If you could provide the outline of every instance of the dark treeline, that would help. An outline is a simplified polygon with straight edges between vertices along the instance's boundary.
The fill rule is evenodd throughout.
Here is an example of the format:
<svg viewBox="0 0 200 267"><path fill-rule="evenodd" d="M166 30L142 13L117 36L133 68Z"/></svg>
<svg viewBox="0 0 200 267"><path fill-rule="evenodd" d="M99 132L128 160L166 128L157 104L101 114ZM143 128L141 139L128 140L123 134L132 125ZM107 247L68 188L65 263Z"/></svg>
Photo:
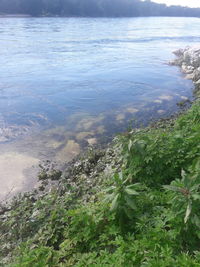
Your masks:
<svg viewBox="0 0 200 267"><path fill-rule="evenodd" d="M159 4L152 2L149 0L144 1L136 0L0 0L0 14L26 14L34 16L67 16L100 17L117 17L148 16L186 16L200 17L200 8L190 8L175 6L168 7L164 4Z"/></svg>

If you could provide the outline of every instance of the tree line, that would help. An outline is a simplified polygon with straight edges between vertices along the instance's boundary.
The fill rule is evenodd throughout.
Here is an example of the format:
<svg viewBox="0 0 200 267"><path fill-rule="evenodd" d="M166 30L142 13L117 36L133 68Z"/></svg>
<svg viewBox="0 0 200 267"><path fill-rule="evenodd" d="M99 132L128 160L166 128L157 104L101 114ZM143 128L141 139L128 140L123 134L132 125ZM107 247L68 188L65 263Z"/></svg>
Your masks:
<svg viewBox="0 0 200 267"><path fill-rule="evenodd" d="M196 17L200 17L200 8L190 8L178 6L171 6L169 7L164 4L159 4L152 2L149 0L144 1L136 0L0 0L0 14L27 14L33 16L70 16L93 17L123 17L146 16L175 16Z"/></svg>

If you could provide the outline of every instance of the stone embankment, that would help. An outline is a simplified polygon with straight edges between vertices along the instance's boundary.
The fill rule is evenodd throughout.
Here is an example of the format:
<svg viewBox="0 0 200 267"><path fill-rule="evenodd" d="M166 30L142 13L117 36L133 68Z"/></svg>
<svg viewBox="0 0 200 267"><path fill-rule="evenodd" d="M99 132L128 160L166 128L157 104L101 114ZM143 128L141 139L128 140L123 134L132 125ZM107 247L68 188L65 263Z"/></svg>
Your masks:
<svg viewBox="0 0 200 267"><path fill-rule="evenodd" d="M200 46L198 47L187 47L184 49L179 49L173 52L175 54L177 58L169 63L172 65L179 66L184 74L186 74L186 78L192 80L195 86L195 93L199 93L200 89Z"/></svg>

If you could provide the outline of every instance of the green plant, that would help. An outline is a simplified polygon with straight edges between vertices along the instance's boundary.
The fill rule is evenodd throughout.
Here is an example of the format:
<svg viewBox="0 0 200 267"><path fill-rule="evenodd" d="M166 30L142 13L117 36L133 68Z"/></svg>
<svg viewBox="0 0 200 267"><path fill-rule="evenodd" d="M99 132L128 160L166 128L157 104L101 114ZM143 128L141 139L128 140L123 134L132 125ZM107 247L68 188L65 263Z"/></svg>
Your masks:
<svg viewBox="0 0 200 267"><path fill-rule="evenodd" d="M116 173L113 178L114 178L114 184L104 191L107 193L105 200L110 202L110 210L115 213L117 219L122 230L126 224L125 221L127 219L133 219L134 217L134 213L137 209L136 198L139 194L138 190L142 186L138 183L132 184L130 184L130 177L125 178L122 171L121 173Z"/></svg>
<svg viewBox="0 0 200 267"><path fill-rule="evenodd" d="M200 161L197 161L196 165L195 165L193 170L193 174L189 173L188 175L184 170L181 171L181 175L182 179L178 179L172 182L171 185L164 185L163 188L167 190L175 192L174 193L170 201L172 204L173 209L176 209L178 213L182 213L183 210L186 205L186 208L184 218L184 223L186 224L191 216L192 215L192 219L195 224L199 227L200 227L200 218L198 218L198 214L192 213L192 209L196 210L200 203L200 170L199 172Z"/></svg>
<svg viewBox="0 0 200 267"><path fill-rule="evenodd" d="M182 178L174 181L169 185L162 186L167 190L169 199L168 203L169 205L169 214L171 214L170 222L171 220L171 226L179 232L179 236L178 239L184 248L191 251L195 249L200 240L200 208L199 210L200 202L200 180L199 163L200 161L195 161L197 162L190 166L190 171L186 173L183 169L181 173Z"/></svg>

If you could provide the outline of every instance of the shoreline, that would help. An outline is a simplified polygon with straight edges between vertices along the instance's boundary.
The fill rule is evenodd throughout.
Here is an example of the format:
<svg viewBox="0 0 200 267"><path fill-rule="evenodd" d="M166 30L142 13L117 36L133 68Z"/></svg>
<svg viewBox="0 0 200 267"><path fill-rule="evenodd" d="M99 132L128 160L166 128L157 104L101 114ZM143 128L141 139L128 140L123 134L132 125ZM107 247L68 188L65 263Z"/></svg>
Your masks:
<svg viewBox="0 0 200 267"><path fill-rule="evenodd" d="M170 255L166 255L166 262L173 266L181 266L183 261L181 257L183 253L188 257L187 266L191 266L189 260L198 262L194 255L194 251L199 251L199 241L195 245L194 250L191 244L191 231L196 238L196 227L199 227L198 221L191 220L198 215L199 197L194 199L197 209L188 214L187 203L190 194L189 179L198 183L197 193L199 196L199 173L199 136L200 116L199 85L193 77L195 86L195 98L190 108L173 118L159 121L152 126L132 129L115 137L112 142L104 149L92 149L86 153L79 156L66 165L63 173L50 162L47 162L46 166L41 166L41 171L38 177L41 184L39 189L15 196L10 203L0 203L0 218L2 222L2 232L0 242L2 249L0 256L0 260L5 266L14 262L22 266L27 263L38 263L38 255L44 262L53 263L56 267L68 262L68 266L83 266L75 264L88 263L102 263L105 259L109 259L126 260L127 255L131 255L130 261L119 266L137 265L146 263L147 256L146 252L138 255L138 251L146 251L152 254L148 262L155 263L152 258L161 264L164 256L160 257L160 248L170 241L169 245L171 249ZM192 66L193 48L187 48L170 64L191 67ZM196 74L200 64L200 49L195 55L198 59L192 73ZM174 197L181 206L174 211L175 204ZM116 200L121 202L124 195L125 201L116 205ZM122 249L128 247L133 248L130 252ZM124 210L123 217L117 212ZM116 246L110 250L110 244ZM186 53L188 59L186 64L185 57ZM106 253L101 255L102 248ZM51 259L47 252L51 251ZM135 228L141 222L140 228ZM123 254L118 254L121 249ZM154 238L152 247L152 235ZM184 193L189 191L189 195ZM38 254L42 250L42 254Z"/></svg>
<svg viewBox="0 0 200 267"><path fill-rule="evenodd" d="M30 18L33 16L26 14L0 14L0 18Z"/></svg>
<svg viewBox="0 0 200 267"><path fill-rule="evenodd" d="M185 18L186 16L184 15L180 16L160 15L152 15L144 16L146 15L140 16L142 15L134 16L95 16L90 16L70 15L72 16L66 15L58 15L44 14L39 15L21 14L12 14L0 13L0 18L27 18L25 17L30 18L76 18L99 19L118 19L125 18L129 19L134 18L172 18ZM188 19L189 18L193 18L200 19L200 17L198 16L187 16Z"/></svg>
<svg viewBox="0 0 200 267"><path fill-rule="evenodd" d="M185 74L185 78L193 81L194 87L194 99L193 101L186 99L176 104L180 106L180 110L178 112L174 112L170 117L155 119L155 121L149 121L148 125L143 127L146 129L160 128L164 128L168 126L173 126L176 119L189 109L193 103L200 95L200 62L197 63L196 58L200 58L200 48L193 48L187 47L184 49L179 49L173 52L175 54L176 58L168 63L171 65L180 67L181 71ZM81 166L86 163L82 164L83 158L89 163L88 158L90 158L90 153L94 153L96 158L96 152L102 154L105 156L107 149L112 151L112 145L114 138L110 142L105 145L104 143L102 144L91 146L93 147L86 148L71 160L63 163L63 166L64 172L68 172L67 168L72 169L76 169L76 164ZM28 191L29 192L34 191L38 191L41 195L40 188L44 189L48 183L40 180L40 182L35 184L36 186ZM12 196L8 198L1 198L0 202L5 203L13 198L19 194L26 194L27 192L26 190L21 192L18 189L15 194L11 194ZM49 169L49 167L45 166L45 163L41 163L44 165L42 170ZM123 132L119 134L121 135L127 134ZM39 180L35 176L33 180ZM93 166L88 166L89 170ZM138 130L133 128L131 131ZM28 184L28 181L22 181L24 182ZM50 188L48 185L48 191ZM106 165L106 162L103 163ZM31 168L28 169L31 171ZM52 184L55 186L55 183ZM32 183L30 180L30 184Z"/></svg>

